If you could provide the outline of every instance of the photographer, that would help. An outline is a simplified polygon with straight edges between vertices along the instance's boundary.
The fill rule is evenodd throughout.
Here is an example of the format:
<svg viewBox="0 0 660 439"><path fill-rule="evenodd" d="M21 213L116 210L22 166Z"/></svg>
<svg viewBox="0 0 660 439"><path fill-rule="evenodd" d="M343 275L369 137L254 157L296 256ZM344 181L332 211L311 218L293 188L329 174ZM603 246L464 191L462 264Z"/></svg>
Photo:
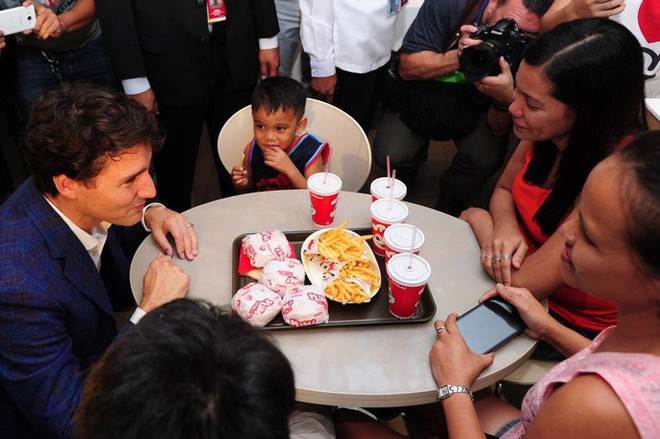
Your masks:
<svg viewBox="0 0 660 439"><path fill-rule="evenodd" d="M405 37L401 50L399 72L402 79L386 102L383 115L374 144L375 161L381 166L385 165L386 155L390 156L398 176L409 183L413 182L418 169L427 157L429 140L453 140L459 150L449 169L444 172L440 180L441 193L436 209L458 217L464 207L464 202L479 190L490 176L498 170L504 159L511 121L505 109L512 100L513 80L508 67L502 63L502 74L489 76L473 84L458 80L459 58L462 49L477 42L464 39L459 48L451 41L462 24L474 22L491 25L506 17L511 17L524 32L535 33L539 30L540 17L551 4L551 0L426 0ZM466 26L465 33L477 30L472 26Z"/></svg>

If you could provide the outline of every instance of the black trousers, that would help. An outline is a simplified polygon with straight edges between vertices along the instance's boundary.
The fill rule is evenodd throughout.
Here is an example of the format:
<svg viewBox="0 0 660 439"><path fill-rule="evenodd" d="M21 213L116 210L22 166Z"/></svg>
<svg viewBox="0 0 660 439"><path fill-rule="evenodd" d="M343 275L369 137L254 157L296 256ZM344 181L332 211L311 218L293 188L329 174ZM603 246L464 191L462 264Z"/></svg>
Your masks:
<svg viewBox="0 0 660 439"><path fill-rule="evenodd" d="M379 102L383 94L388 64L385 65L376 70L362 74L348 72L340 69L336 69L337 75L337 88L335 92L333 104L353 117L361 126L365 133L369 132L373 118Z"/></svg>
<svg viewBox="0 0 660 439"><path fill-rule="evenodd" d="M207 124L211 150L221 189L223 196L233 195L235 191L229 174L222 165L217 152L217 137L224 123L237 111L250 103L254 86L234 87L229 74L224 35L221 33L210 38L211 57L214 61L213 70L213 80L203 101L187 107L171 107L159 104L159 120L166 133L166 140L162 150L154 154L154 165L157 179L158 197L168 208L181 212L191 208L191 194L198 151L203 123ZM255 72L255 85L259 73Z"/></svg>

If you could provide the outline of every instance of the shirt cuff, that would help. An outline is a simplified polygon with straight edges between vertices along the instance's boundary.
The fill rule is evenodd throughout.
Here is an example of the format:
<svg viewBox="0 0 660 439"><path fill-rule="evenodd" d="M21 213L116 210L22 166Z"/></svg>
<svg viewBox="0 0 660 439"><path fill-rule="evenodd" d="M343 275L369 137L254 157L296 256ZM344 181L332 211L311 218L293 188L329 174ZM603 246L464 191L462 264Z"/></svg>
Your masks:
<svg viewBox="0 0 660 439"><path fill-rule="evenodd" d="M127 79L121 81L124 91L126 95L134 95L142 93L146 91L151 88L150 84L147 77L140 77Z"/></svg>
<svg viewBox="0 0 660 439"><path fill-rule="evenodd" d="M137 324L146 314L146 312L140 308L138 306L129 320L134 324Z"/></svg>
<svg viewBox="0 0 660 439"><path fill-rule="evenodd" d="M161 203L155 202L153 203L148 204L142 209L141 222L141 223L145 231L150 233L151 229L146 225L145 218L145 214L148 209L154 207L160 207L165 208L165 206Z"/></svg>
<svg viewBox="0 0 660 439"><path fill-rule="evenodd" d="M311 73L312 77L326 77L331 76L336 74L336 68L333 59L328 61L322 61L312 62L310 66L311 66Z"/></svg>
<svg viewBox="0 0 660 439"><path fill-rule="evenodd" d="M259 49L261 50L278 48L278 38L276 34L274 37L266 38L259 38L258 42L259 44Z"/></svg>

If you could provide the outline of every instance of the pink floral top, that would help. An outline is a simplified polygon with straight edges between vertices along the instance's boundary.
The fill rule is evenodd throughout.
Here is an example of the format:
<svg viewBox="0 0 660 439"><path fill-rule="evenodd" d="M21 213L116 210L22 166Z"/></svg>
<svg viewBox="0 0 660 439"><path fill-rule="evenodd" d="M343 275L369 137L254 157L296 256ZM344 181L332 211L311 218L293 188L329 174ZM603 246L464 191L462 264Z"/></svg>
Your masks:
<svg viewBox="0 0 660 439"><path fill-rule="evenodd" d="M505 433L502 437L507 439L524 437L528 426L556 386L566 383L583 374L596 374L606 381L617 394L629 413L642 439L656 439L660 437L660 357L650 354L645 354L606 352L594 352L614 327L610 327L599 334L589 346L556 366L528 391L522 403L521 414L522 421Z"/></svg>

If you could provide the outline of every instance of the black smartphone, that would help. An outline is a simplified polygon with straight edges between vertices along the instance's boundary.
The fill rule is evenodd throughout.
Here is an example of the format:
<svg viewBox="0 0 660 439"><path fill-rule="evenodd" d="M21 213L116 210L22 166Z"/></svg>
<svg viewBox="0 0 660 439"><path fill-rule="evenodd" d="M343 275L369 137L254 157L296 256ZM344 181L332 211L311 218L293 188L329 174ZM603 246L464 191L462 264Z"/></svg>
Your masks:
<svg viewBox="0 0 660 439"><path fill-rule="evenodd" d="M458 317L457 325L469 348L474 352L480 354L491 352L504 344L522 332L527 326L513 305L499 298L492 298L480 304Z"/></svg>

